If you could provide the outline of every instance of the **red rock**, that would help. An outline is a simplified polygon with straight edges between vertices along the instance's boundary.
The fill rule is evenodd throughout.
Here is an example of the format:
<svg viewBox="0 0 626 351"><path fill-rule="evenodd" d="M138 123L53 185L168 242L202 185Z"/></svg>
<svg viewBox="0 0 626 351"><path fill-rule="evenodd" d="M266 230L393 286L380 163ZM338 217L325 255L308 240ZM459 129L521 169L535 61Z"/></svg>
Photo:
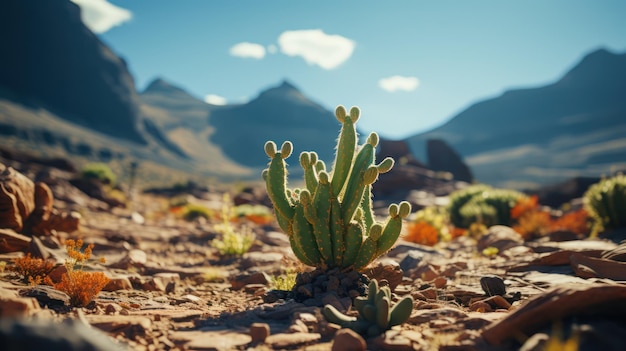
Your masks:
<svg viewBox="0 0 626 351"><path fill-rule="evenodd" d="M333 339L333 342L331 350L334 351L365 351L367 346L365 341L362 336L350 329L345 328L338 331Z"/></svg>
<svg viewBox="0 0 626 351"><path fill-rule="evenodd" d="M0 229L0 253L5 253L22 251L22 252L26 251L29 247L31 240L29 237L17 233L11 229Z"/></svg>
<svg viewBox="0 0 626 351"><path fill-rule="evenodd" d="M254 323L250 326L249 333L253 343L261 343L265 341L266 339L270 334L270 326L266 323Z"/></svg>

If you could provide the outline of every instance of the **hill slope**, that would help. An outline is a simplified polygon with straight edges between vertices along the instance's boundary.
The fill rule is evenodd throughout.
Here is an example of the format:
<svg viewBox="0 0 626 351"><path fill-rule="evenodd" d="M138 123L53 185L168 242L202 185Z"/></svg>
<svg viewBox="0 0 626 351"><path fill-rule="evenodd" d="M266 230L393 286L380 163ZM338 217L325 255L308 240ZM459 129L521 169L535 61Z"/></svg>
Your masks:
<svg viewBox="0 0 626 351"><path fill-rule="evenodd" d="M626 54L617 54L604 50L597 50L588 55L557 82L543 87L508 91L498 97L474 104L440 127L407 139L418 158L424 158L426 140L433 138L444 139L464 157L479 181L501 186L527 188L552 183L576 176L597 176L608 173L615 167L626 163L626 77Z"/></svg>

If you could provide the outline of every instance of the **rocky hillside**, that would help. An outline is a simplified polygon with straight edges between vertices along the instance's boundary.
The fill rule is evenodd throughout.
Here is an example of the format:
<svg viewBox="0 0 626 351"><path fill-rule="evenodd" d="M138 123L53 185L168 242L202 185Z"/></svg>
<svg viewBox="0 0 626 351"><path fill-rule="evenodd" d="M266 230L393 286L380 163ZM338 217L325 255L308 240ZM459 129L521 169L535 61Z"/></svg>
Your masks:
<svg viewBox="0 0 626 351"><path fill-rule="evenodd" d="M421 159L426 155L426 140L436 138L444 139L466 160L478 180L496 185L526 188L553 183L577 176L599 176L626 164L626 100L623 95L626 90L626 54L617 54L602 49L591 53L555 83L536 88L510 90L498 97L479 102L471 106L440 127L428 132L411 137L408 140L416 156Z"/></svg>

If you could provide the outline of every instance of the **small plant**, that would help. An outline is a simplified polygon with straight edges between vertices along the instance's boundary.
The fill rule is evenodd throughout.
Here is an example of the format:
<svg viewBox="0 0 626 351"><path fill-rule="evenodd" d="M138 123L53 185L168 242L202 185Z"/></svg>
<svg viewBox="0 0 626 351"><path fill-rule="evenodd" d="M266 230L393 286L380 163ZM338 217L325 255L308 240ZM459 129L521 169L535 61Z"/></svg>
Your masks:
<svg viewBox="0 0 626 351"><path fill-rule="evenodd" d="M616 229L626 227L626 176L621 173L613 177L604 179L588 188L583 197L584 207L588 213L595 221L593 232L594 235L606 230Z"/></svg>
<svg viewBox="0 0 626 351"><path fill-rule="evenodd" d="M198 218L202 218L209 219L213 217L213 212L209 209L201 205L195 204L186 204L181 211L183 218L188 221L192 221Z"/></svg>
<svg viewBox="0 0 626 351"><path fill-rule="evenodd" d="M243 205L236 206L233 211L236 219L244 218L258 225L265 225L271 223L274 219L271 211L268 207L261 205L241 204Z"/></svg>
<svg viewBox="0 0 626 351"><path fill-rule="evenodd" d="M14 266L9 269L21 276L23 281L26 282L30 285L37 285L41 284L54 268L54 263L51 261L38 258L33 258L29 252L26 256L15 259Z"/></svg>
<svg viewBox="0 0 626 351"><path fill-rule="evenodd" d="M296 281L297 273L295 272L286 272L285 274L279 275L272 278L271 284L272 288L278 290L291 291L295 285Z"/></svg>
<svg viewBox="0 0 626 351"><path fill-rule="evenodd" d="M449 208L450 216L450 220L454 226L462 228L468 228L473 223L481 223L487 226L502 224L503 225L512 225L511 211L518 201L527 196L517 191L506 189L495 189L485 185L474 185L465 189L459 190L450 194L450 203Z"/></svg>
<svg viewBox="0 0 626 351"><path fill-rule="evenodd" d="M412 242L423 245L433 246L439 242L440 235L438 230L432 225L425 221L420 221L416 222L408 223L406 233L403 237L404 240Z"/></svg>
<svg viewBox="0 0 626 351"><path fill-rule="evenodd" d="M287 187L287 172L285 160L291 155L293 147L290 141L283 142L280 151L272 140L265 143L265 151L271 160L267 169L262 172L269 196L274 206L275 215L279 225L289 236L292 249L297 258L305 264L322 269L336 268L361 270L378 257L386 252L394 245L400 234L402 226L402 220L410 214L411 208L408 202L389 205L389 217L386 222L380 223L375 220L372 208L372 199L371 188L380 173L388 172L394 165L393 159L387 158L375 165L375 149L379 141L377 133L371 133L364 145L357 147L357 136L355 124L360 117L360 110L356 107L351 108L349 115L343 106L339 106L334 113L342 125L336 148L336 153L332 171L327 173L325 163L318 159L316 152L301 152L300 163L304 171L304 189L292 189Z"/></svg>
<svg viewBox="0 0 626 351"><path fill-rule="evenodd" d="M90 244L81 252L84 243L80 239L76 241L70 239L66 241L66 248L69 258L65 264L67 272L61 276L61 281L57 283L52 282L50 278L46 278L45 282L58 290L65 292L70 298L70 302L72 306L82 307L87 306L108 283L110 279L102 272L86 272L82 270L85 262L91 257L92 251L94 245Z"/></svg>
<svg viewBox="0 0 626 351"><path fill-rule="evenodd" d="M221 215L222 221L221 225L215 226L216 231L221 232L222 236L221 240L215 238L212 242L212 246L218 250L221 255L226 256L241 256L247 252L253 244L255 239L254 233L247 227L243 226L239 228L239 232L235 231L234 227L230 220L233 216L233 209L228 194L225 194L223 200L222 211Z"/></svg>
<svg viewBox="0 0 626 351"><path fill-rule="evenodd" d="M104 184L114 186L118 178L115 174L107 164L101 163L89 163L82 168L81 173L81 178L86 179L96 180Z"/></svg>
<svg viewBox="0 0 626 351"><path fill-rule="evenodd" d="M512 226L513 229L520 234L526 241L546 235L552 226L552 221L550 213L538 209L527 212L517 219L517 223Z"/></svg>
<svg viewBox="0 0 626 351"><path fill-rule="evenodd" d="M331 305L325 305L323 312L324 316L328 321L353 330L360 334L372 337L380 335L394 326L402 324L410 317L413 306L413 300L411 296L405 297L393 306L391 306L391 289L387 286L379 287L376 280L372 279L368 287L368 293L367 297L360 296L355 298L354 305L359 313L357 317L349 316L339 312L336 308Z"/></svg>
<svg viewBox="0 0 626 351"><path fill-rule="evenodd" d="M581 209L563 214L563 215L555 220L551 225L551 230L567 230L578 234L582 234L586 235L589 234L590 227L589 223L590 219L587 212L583 207Z"/></svg>

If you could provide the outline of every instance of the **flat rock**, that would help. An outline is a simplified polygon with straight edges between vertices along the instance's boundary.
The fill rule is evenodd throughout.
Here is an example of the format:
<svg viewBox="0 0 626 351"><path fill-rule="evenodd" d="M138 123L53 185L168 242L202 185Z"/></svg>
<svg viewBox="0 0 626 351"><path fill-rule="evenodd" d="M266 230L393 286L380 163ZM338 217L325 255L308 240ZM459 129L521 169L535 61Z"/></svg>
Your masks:
<svg viewBox="0 0 626 351"><path fill-rule="evenodd" d="M321 340L321 334L317 333L308 333L299 332L295 333L281 333L268 336L265 342L270 346L275 349L281 350L286 349L290 349L312 344Z"/></svg>

